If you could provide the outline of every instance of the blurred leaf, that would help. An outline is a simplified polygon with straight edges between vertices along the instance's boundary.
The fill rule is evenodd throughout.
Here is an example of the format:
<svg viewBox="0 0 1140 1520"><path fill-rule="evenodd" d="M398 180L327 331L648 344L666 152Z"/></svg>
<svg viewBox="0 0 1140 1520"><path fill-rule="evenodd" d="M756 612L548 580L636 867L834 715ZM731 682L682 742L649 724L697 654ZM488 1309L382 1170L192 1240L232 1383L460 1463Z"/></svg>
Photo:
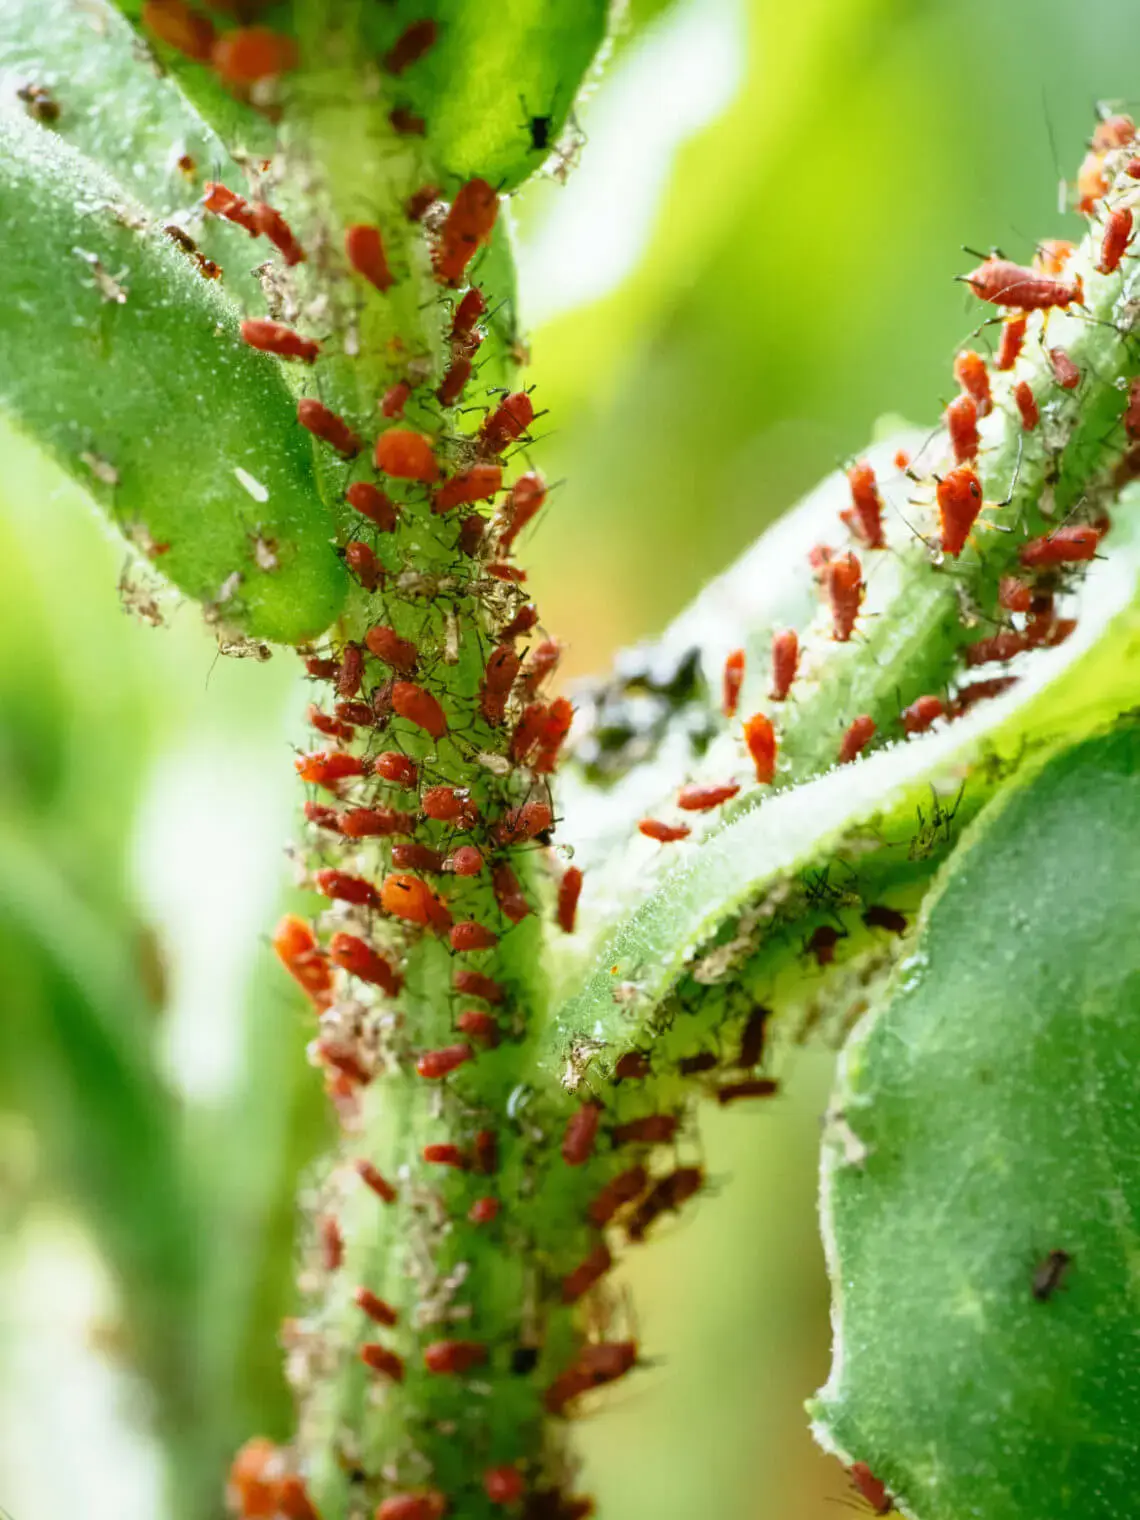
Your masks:
<svg viewBox="0 0 1140 1520"><path fill-rule="evenodd" d="M931 905L914 954L897 973L893 999L859 1028L847 1050L834 1108L844 1114L866 1159L832 1144L826 1150L824 1213L830 1248L837 1335L833 1374L812 1410L825 1445L867 1465L915 1520L1021 1520L1029 1514L1104 1520L1129 1512L1135 1482L1135 1411L1140 1400L1137 1265L1140 1237L1140 1113L1133 1096L1140 1041L1136 1012L1140 959L1133 915L1140 910L1140 731L1134 723L1062 754L981 816L968 846L956 854ZM1057 1250L1065 1253L1054 1286L1043 1263Z"/></svg>

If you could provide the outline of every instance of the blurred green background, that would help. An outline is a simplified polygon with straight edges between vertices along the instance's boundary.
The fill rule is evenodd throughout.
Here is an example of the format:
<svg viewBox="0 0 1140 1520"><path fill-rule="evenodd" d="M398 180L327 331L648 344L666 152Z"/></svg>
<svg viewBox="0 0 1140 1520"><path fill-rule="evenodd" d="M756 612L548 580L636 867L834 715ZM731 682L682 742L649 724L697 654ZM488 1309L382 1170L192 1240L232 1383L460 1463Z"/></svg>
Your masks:
<svg viewBox="0 0 1140 1520"><path fill-rule="evenodd" d="M288 745L302 733L293 661L222 661L192 610L155 630L122 610L146 595L114 591L125 559L72 488L6 432L0 435L0 1368L0 1503L17 1520L136 1520L216 1512L216 1468L236 1434L289 1429L274 1328L290 1302L292 1190L325 1135L318 1084L303 1063L308 1018L271 963L265 939L288 890L293 791ZM635 0L611 67L579 117L588 142L568 185L533 185L515 206L524 304L549 432L537 458L560 486L527 549L546 623L571 643L570 671L597 669L618 645L653 632L795 497L863 441L886 411L926 421L951 391L951 355L975 319L952 275L968 266L961 243L1027 258L1037 238L1079 230L1056 204L1059 174L1075 171L1098 101L1140 97L1140 20L1124 0ZM815 1153L829 1057L805 1056L783 1107L760 1115L707 1114L707 1168L721 1186L628 1267L642 1339L658 1364L581 1427L589 1474L612 1520L826 1520L848 1494L841 1471L812 1450L800 1405L827 1373L827 1300L814 1219ZM162 1422L175 1457L176 1491L166 1495L146 1417Z"/></svg>

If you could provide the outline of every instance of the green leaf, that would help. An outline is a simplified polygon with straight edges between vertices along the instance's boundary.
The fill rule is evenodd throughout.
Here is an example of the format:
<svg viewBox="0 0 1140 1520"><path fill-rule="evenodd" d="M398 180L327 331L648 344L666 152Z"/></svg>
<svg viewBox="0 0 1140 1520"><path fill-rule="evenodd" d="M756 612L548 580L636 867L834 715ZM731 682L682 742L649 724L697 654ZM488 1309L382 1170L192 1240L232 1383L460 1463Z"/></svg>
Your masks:
<svg viewBox="0 0 1140 1520"><path fill-rule="evenodd" d="M825 1146L823 1206L835 1300L836 1347L832 1377L814 1405L818 1434L828 1448L868 1465L915 1520L1025 1520L1026 1515L1105 1520L1133 1512L1137 1471L1136 1409L1140 1406L1140 1110L1135 1101L1135 1074L1140 1061L1140 945L1134 928L1140 901L1140 729L1133 722L1060 755L984 813L932 899L913 958L899 967L891 1001L857 1031L846 1052L833 1108L844 1115L848 1144ZM1037 1274L1052 1251L1072 1258L1055 1291L1047 1294Z"/></svg>
<svg viewBox="0 0 1140 1520"><path fill-rule="evenodd" d="M22 231L8 246L5 273L7 297L0 311L0 403L102 503L125 534L150 553L178 588L214 607L221 620L254 636L293 643L321 632L337 614L346 576L328 541L332 527L315 489L308 438L296 424L292 397L278 363L241 343L234 307L146 217L117 184L41 127L14 121L0 124L0 216Z"/></svg>

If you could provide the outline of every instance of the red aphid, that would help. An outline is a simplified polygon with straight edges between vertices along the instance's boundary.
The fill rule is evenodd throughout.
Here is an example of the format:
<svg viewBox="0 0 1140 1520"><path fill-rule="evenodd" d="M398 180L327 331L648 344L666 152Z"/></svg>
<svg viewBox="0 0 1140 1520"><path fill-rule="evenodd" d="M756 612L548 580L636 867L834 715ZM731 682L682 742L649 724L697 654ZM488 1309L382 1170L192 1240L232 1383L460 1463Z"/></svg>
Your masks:
<svg viewBox="0 0 1140 1520"><path fill-rule="evenodd" d="M585 1164L593 1153L602 1112L600 1105L593 1103L585 1103L570 1118L566 1127L561 1148L563 1158L568 1166L579 1166Z"/></svg>
<svg viewBox="0 0 1140 1520"><path fill-rule="evenodd" d="M1107 217L1102 241L1101 256L1096 268L1101 275L1113 274L1118 268L1133 234L1133 212L1125 207L1110 211Z"/></svg>
<svg viewBox="0 0 1140 1520"><path fill-rule="evenodd" d="M844 520L858 535L868 548L877 549L885 546L882 522L882 501L877 487L874 469L865 461L859 461L847 470L847 477L851 493L852 509L841 514Z"/></svg>
<svg viewBox="0 0 1140 1520"><path fill-rule="evenodd" d="M451 338L453 342L469 337L480 319L486 313L487 307L485 298L481 290L473 286L465 294L456 307L451 330Z"/></svg>
<svg viewBox="0 0 1140 1520"><path fill-rule="evenodd" d="M204 187L203 205L206 210L223 217L244 228L252 238L259 234L253 209L244 198L220 183L207 181Z"/></svg>
<svg viewBox="0 0 1140 1520"><path fill-rule="evenodd" d="M534 770L540 774L552 774L557 766L561 747L571 728L574 712L571 702L566 697L557 697L550 703L545 716L539 741L538 753L532 763Z"/></svg>
<svg viewBox="0 0 1140 1520"><path fill-rule="evenodd" d="M337 702L335 710L336 717L343 723L352 727L372 726L376 715L372 706L368 702L343 700Z"/></svg>
<svg viewBox="0 0 1140 1520"><path fill-rule="evenodd" d="M945 706L941 699L935 695L929 694L920 697L902 711L901 718L905 731L908 735L926 732L938 718L945 716Z"/></svg>
<svg viewBox="0 0 1140 1520"><path fill-rule="evenodd" d="M504 641L520 637L532 631L538 622L538 610L536 605L532 603L526 603L515 616L501 631L499 636Z"/></svg>
<svg viewBox="0 0 1140 1520"><path fill-rule="evenodd" d="M286 265L292 267L305 261L306 255L285 218L274 208L263 202L256 202L251 207L251 218L258 233L266 237L280 252Z"/></svg>
<svg viewBox="0 0 1140 1520"><path fill-rule="evenodd" d="M772 1009L758 1004L751 1011L742 1031L737 1065L743 1068L755 1067L762 1061L766 1042L768 1025L772 1015Z"/></svg>
<svg viewBox="0 0 1140 1520"><path fill-rule="evenodd" d="M978 298L993 304L1025 311L1055 308L1064 309L1083 300L1083 285L1079 276L1070 283L996 257L989 257L975 270L964 278Z"/></svg>
<svg viewBox="0 0 1140 1520"><path fill-rule="evenodd" d="M564 873L559 884L556 913L556 920L564 933L573 933L575 929L578 903L583 883L583 873L578 867L569 866Z"/></svg>
<svg viewBox="0 0 1140 1520"><path fill-rule="evenodd" d="M985 417L992 409L992 396L986 363L981 354L971 350L963 350L955 357L953 369L954 376L963 391L972 397L976 404L978 417Z"/></svg>
<svg viewBox="0 0 1140 1520"><path fill-rule="evenodd" d="M439 477L439 468L434 455L431 440L419 432L402 428L390 428L378 437L374 449L374 461L377 469L391 477L433 484Z"/></svg>
<svg viewBox="0 0 1140 1520"><path fill-rule="evenodd" d="M692 830L686 825L670 825L660 820L646 818L639 821L637 827L639 832L646 837L660 843L676 842L688 837Z"/></svg>
<svg viewBox="0 0 1140 1520"><path fill-rule="evenodd" d="M457 1339L432 1342L424 1348L423 1357L426 1370L439 1375L462 1375L476 1367L484 1364L487 1359L487 1347L481 1342Z"/></svg>
<svg viewBox="0 0 1140 1520"><path fill-rule="evenodd" d="M1140 437L1140 378L1134 378L1128 382L1127 403L1122 419L1127 435L1130 439L1135 440Z"/></svg>
<svg viewBox="0 0 1140 1520"><path fill-rule="evenodd" d="M513 483L504 514L505 524L500 539L501 552L509 554L518 535L537 514L546 500L547 490L543 476L537 472L526 472Z"/></svg>
<svg viewBox="0 0 1140 1520"><path fill-rule="evenodd" d="M445 905L424 881L414 875L396 872L386 876L381 886L380 901L385 912L404 921L437 929L448 929L451 925L451 916Z"/></svg>
<svg viewBox="0 0 1140 1520"><path fill-rule="evenodd" d="M865 591L860 561L854 554L847 553L829 560L824 570L824 578L832 615L833 640L844 643L850 639Z"/></svg>
<svg viewBox="0 0 1140 1520"><path fill-rule="evenodd" d="M1021 353L1027 329L1028 319L1026 313L1018 312L1004 318L995 364L998 371L1007 371L1012 369Z"/></svg>
<svg viewBox="0 0 1140 1520"><path fill-rule="evenodd" d="M955 460L958 465L966 464L976 459L979 443L977 424L978 411L976 403L971 395L963 393L946 406L944 416L945 422Z"/></svg>
<svg viewBox="0 0 1140 1520"><path fill-rule="evenodd" d="M1088 525L1071 525L1057 528L1050 533L1029 542L1019 551L1019 561L1024 567L1033 569L1056 566L1090 560L1095 557L1100 536L1096 528Z"/></svg>
<svg viewBox="0 0 1140 1520"><path fill-rule="evenodd" d="M478 558L487 528L487 520L477 513L472 513L461 517L459 531L456 541L457 550L469 558Z"/></svg>
<svg viewBox="0 0 1140 1520"><path fill-rule="evenodd" d="M1125 164L1123 172L1129 177L1135 180L1140 178L1140 157L1134 157Z"/></svg>
<svg viewBox="0 0 1140 1520"><path fill-rule="evenodd" d="M484 867L484 859L479 849L473 846L467 845L454 850L444 862L444 870L461 877L473 877L481 874Z"/></svg>
<svg viewBox="0 0 1140 1520"><path fill-rule="evenodd" d="M874 1476L869 1467L861 1462L855 1462L848 1470L848 1476L856 1490L877 1516L886 1516L894 1510L894 1503L884 1484Z"/></svg>
<svg viewBox="0 0 1140 1520"><path fill-rule="evenodd" d="M633 1050L623 1053L614 1065L614 1083L626 1080L639 1080L648 1075L651 1069L651 1062L647 1053L637 1050Z"/></svg>
<svg viewBox="0 0 1140 1520"><path fill-rule="evenodd" d="M381 400L380 407L381 414L387 418L395 418L401 416L407 403L411 396L412 388L408 382L402 380L390 387L385 393Z"/></svg>
<svg viewBox="0 0 1140 1520"><path fill-rule="evenodd" d="M492 889L498 906L503 915L511 922L517 924L530 913L531 909L513 870L505 861L492 866Z"/></svg>
<svg viewBox="0 0 1140 1520"><path fill-rule="evenodd" d="M314 397L304 397L296 403L296 421L323 444L328 444L346 459L354 459L365 446L345 421L343 416L338 416Z"/></svg>
<svg viewBox="0 0 1140 1520"><path fill-rule="evenodd" d="M282 964L303 989L318 1009L328 1008L333 998L332 975L327 961L321 951L310 925L298 916L290 914L284 916L278 924L273 937L273 947Z"/></svg>
<svg viewBox="0 0 1140 1520"><path fill-rule="evenodd" d="M505 990L500 984L484 974L468 970L457 970L453 977L453 985L456 991L466 995L479 997L493 1005L500 1005L505 997Z"/></svg>
<svg viewBox="0 0 1140 1520"><path fill-rule="evenodd" d="M457 922L450 930L449 939L452 949L458 952L475 951L494 948L498 943L498 937L493 931L474 921Z"/></svg>
<svg viewBox="0 0 1140 1520"><path fill-rule="evenodd" d="M410 222L417 223L421 221L429 207L439 200L441 192L439 186L426 184L413 193L404 203L405 215Z"/></svg>
<svg viewBox="0 0 1140 1520"><path fill-rule="evenodd" d="M573 1271L562 1278L562 1301L567 1304L575 1303L582 1297L611 1269L613 1262L610 1250L603 1241Z"/></svg>
<svg viewBox="0 0 1140 1520"><path fill-rule="evenodd" d="M344 242L345 255L352 268L380 292L386 292L395 281L388 264L381 230L376 225L356 223L346 227Z"/></svg>
<svg viewBox="0 0 1140 1520"><path fill-rule="evenodd" d="M355 1289L353 1296L355 1303L368 1317L376 1323L391 1327L397 1323L398 1317L392 1306L365 1287L361 1286Z"/></svg>
<svg viewBox="0 0 1140 1520"><path fill-rule="evenodd" d="M694 783L683 786L678 793L677 800L678 807L686 811L708 811L735 797L740 792L740 784L732 782L717 784L704 784Z"/></svg>
<svg viewBox="0 0 1140 1520"><path fill-rule="evenodd" d="M419 650L413 642L399 636L393 628L388 625L377 624L368 629L365 635L365 643L372 654L402 675L410 675L414 673L419 662Z"/></svg>
<svg viewBox="0 0 1140 1520"><path fill-rule="evenodd" d="M358 876L334 869L321 869L314 874L314 883L317 890L331 899L374 909L380 908L380 895L372 883Z"/></svg>
<svg viewBox="0 0 1140 1520"><path fill-rule="evenodd" d="M487 1196L476 1200L468 1211L468 1220L475 1225L481 1225L491 1223L498 1215L500 1208L499 1200L492 1197Z"/></svg>
<svg viewBox="0 0 1140 1520"><path fill-rule="evenodd" d="M637 1362L637 1347L633 1341L587 1343L580 1351L574 1363L552 1383L545 1394L545 1402L548 1412L556 1415L563 1412L567 1404L589 1390L607 1385L628 1373Z"/></svg>
<svg viewBox="0 0 1140 1520"><path fill-rule="evenodd" d="M441 1080L475 1057L476 1052L470 1044L460 1043L424 1053L416 1060L416 1070L421 1077L430 1080Z"/></svg>
<svg viewBox="0 0 1140 1520"><path fill-rule="evenodd" d="M288 1474L281 1479L277 1494L277 1511L282 1520L320 1520L318 1513L310 1500L303 1480L297 1474Z"/></svg>
<svg viewBox="0 0 1140 1520"><path fill-rule="evenodd" d="M755 768L757 780L760 784L771 784L775 776L777 747L775 731L770 719L763 713L757 713L745 721L743 728L744 738Z"/></svg>
<svg viewBox="0 0 1140 1520"><path fill-rule="evenodd" d="M436 740L441 739L447 731L447 720L442 708L436 698L422 687L406 681L397 681L393 686L391 696L392 707L397 715L423 729Z"/></svg>
<svg viewBox="0 0 1140 1520"><path fill-rule="evenodd" d="M668 1143L674 1136L679 1125L679 1121L675 1115L657 1114L630 1121L614 1127L612 1134L615 1145L621 1145L629 1143L660 1144Z"/></svg>
<svg viewBox="0 0 1140 1520"><path fill-rule="evenodd" d="M319 1232L322 1265L325 1271L331 1272L337 1270L343 1262L344 1250L344 1242L336 1219L331 1215L324 1215L320 1221Z"/></svg>
<svg viewBox="0 0 1140 1520"><path fill-rule="evenodd" d="M435 786L425 790L421 799L421 805L425 816L437 821L455 823L466 830L473 827L478 818L478 808L466 788L454 788L447 786Z"/></svg>
<svg viewBox="0 0 1140 1520"><path fill-rule="evenodd" d="M391 859L393 865L397 870L440 874L444 869L444 857L442 852L422 843L399 843L393 846Z"/></svg>
<svg viewBox="0 0 1140 1520"><path fill-rule="evenodd" d="M936 496L939 512L941 545L943 553L956 558L960 554L983 506L983 494L979 478L973 469L963 466L951 470L938 482Z"/></svg>
<svg viewBox="0 0 1140 1520"><path fill-rule="evenodd" d="M427 1164L448 1166L460 1170L467 1170L468 1162L466 1157L459 1147L451 1143L434 1143L425 1146L423 1150L423 1159Z"/></svg>
<svg viewBox="0 0 1140 1520"><path fill-rule="evenodd" d="M362 1180L385 1204L393 1204L398 1196L397 1190L379 1171L371 1162L363 1158L359 1158L354 1163L355 1169Z"/></svg>
<svg viewBox="0 0 1140 1520"><path fill-rule="evenodd" d="M471 377L473 366L471 358L464 354L458 354L451 362L436 392L437 399L444 408L454 406L460 399Z"/></svg>
<svg viewBox="0 0 1140 1520"><path fill-rule="evenodd" d="M229 1505L243 1517L270 1517L276 1514L282 1464L282 1455L274 1443L263 1437L255 1437L245 1443L235 1456L228 1475L226 1498Z"/></svg>
<svg viewBox="0 0 1140 1520"><path fill-rule="evenodd" d="M303 781L319 785L331 790L335 789L341 781L362 775L366 764L360 757L337 750L322 750L301 755L295 761L295 768Z"/></svg>
<svg viewBox="0 0 1140 1520"><path fill-rule="evenodd" d="M407 834L412 832L416 822L409 814L382 807L366 807L346 810L341 816L340 827L341 833L350 838L389 837L395 834Z"/></svg>
<svg viewBox="0 0 1140 1520"><path fill-rule="evenodd" d="M841 741L838 759L841 764L854 761L862 752L876 732L876 724L869 715L861 715L853 721L845 732Z"/></svg>
<svg viewBox="0 0 1140 1520"><path fill-rule="evenodd" d="M797 672L799 656L799 642L795 629L787 628L773 634L771 649L771 685L769 696L772 700L781 701L786 699Z"/></svg>
<svg viewBox="0 0 1140 1520"><path fill-rule="evenodd" d="M842 936L833 925L820 925L814 930L807 943L806 950L813 955L820 966L831 965L834 961L836 947Z"/></svg>
<svg viewBox="0 0 1140 1520"><path fill-rule="evenodd" d="M496 1021L490 1014L481 1010L469 1009L461 1012L456 1019L456 1027L458 1031L484 1045L493 1046L498 1042L500 1031Z"/></svg>
<svg viewBox="0 0 1140 1520"><path fill-rule="evenodd" d="M329 944L329 957L332 963L362 981L379 987L389 996L396 996L402 987L402 977L392 964L360 938L344 932L333 934Z"/></svg>
<svg viewBox="0 0 1140 1520"><path fill-rule="evenodd" d="M489 656L480 689L480 709L485 721L495 727L503 722L507 701L520 669L520 659L512 644L504 641Z"/></svg>
<svg viewBox="0 0 1140 1520"><path fill-rule="evenodd" d="M441 1520L447 1510L447 1500L443 1494L435 1490L394 1495L382 1501L375 1512L374 1520Z"/></svg>
<svg viewBox="0 0 1140 1520"><path fill-rule="evenodd" d="M276 33L265 27L253 26L225 32L216 39L212 51L212 62L219 75L228 83L240 86L253 85L264 79L277 76L296 67L298 56L297 45L291 37Z"/></svg>
<svg viewBox="0 0 1140 1520"><path fill-rule="evenodd" d="M381 532L393 532L397 524L396 508L390 497L378 487L368 481L357 481L350 485L345 492L346 499L353 508L371 521Z"/></svg>
<svg viewBox="0 0 1140 1520"><path fill-rule="evenodd" d="M491 499L502 487L502 471L500 466L483 464L473 467L467 471L449 478L433 494L433 511L440 516L458 506Z"/></svg>
<svg viewBox="0 0 1140 1520"><path fill-rule="evenodd" d="M509 810L501 817L491 830L492 839L495 844L506 846L524 843L549 830L553 822L553 812L548 804L536 801L531 801Z"/></svg>
<svg viewBox="0 0 1140 1520"><path fill-rule="evenodd" d="M1018 409L1023 428L1027 431L1035 430L1039 421L1039 409L1031 386L1028 381L1022 380L1015 385L1013 392L1014 399Z"/></svg>
<svg viewBox="0 0 1140 1520"><path fill-rule="evenodd" d="M340 815L335 808L310 801L306 801L304 808L304 815L306 820L318 827L323 828L336 833L340 833Z"/></svg>
<svg viewBox="0 0 1140 1520"><path fill-rule="evenodd" d="M370 547L361 541L353 540L346 544L344 550L345 564L354 572L364 589L370 592L375 591L385 575L384 567Z"/></svg>
<svg viewBox="0 0 1140 1520"><path fill-rule="evenodd" d="M511 758L520 762L525 762L541 741L549 711L545 703L533 703L525 707L512 736L510 747Z"/></svg>
<svg viewBox="0 0 1140 1520"><path fill-rule="evenodd" d="M523 673L523 685L527 695L533 696L558 666L562 653L562 645L555 639L546 639L537 645L528 656Z"/></svg>
<svg viewBox="0 0 1140 1520"><path fill-rule="evenodd" d="M497 409L485 419L480 429L479 438L481 446L489 452L498 454L524 434L534 418L534 409L530 396L523 390L506 396Z"/></svg>
<svg viewBox="0 0 1140 1520"><path fill-rule="evenodd" d="M649 1228L661 1214L668 1211L676 1212L699 1191L703 1184L703 1173L700 1167L690 1166L677 1168L673 1172L656 1182L629 1221L628 1236L631 1241L642 1241Z"/></svg>
<svg viewBox="0 0 1140 1520"><path fill-rule="evenodd" d="M404 1379L404 1363L400 1357L378 1343L363 1343L359 1349L360 1360L371 1370L382 1374L395 1382L402 1383Z"/></svg>
<svg viewBox="0 0 1140 1520"><path fill-rule="evenodd" d="M745 653L743 649L737 649L730 652L725 661L723 679L722 709L725 717L731 719L736 715L745 669Z"/></svg>
<svg viewBox="0 0 1140 1520"><path fill-rule="evenodd" d="M463 185L457 193L441 229L434 260L435 277L441 282L453 286L459 283L469 262L479 247L489 240L498 216L499 200L497 192L484 180L476 178Z"/></svg>
<svg viewBox="0 0 1140 1520"><path fill-rule="evenodd" d="M409 24L383 59L383 66L388 73L398 76L424 56L436 42L438 28L434 19L420 19Z"/></svg>
<svg viewBox="0 0 1140 1520"><path fill-rule="evenodd" d="M415 787L418 783L419 772L416 763L407 756L397 751L386 751L379 754L373 764L374 772L390 783L407 788Z"/></svg>
<svg viewBox="0 0 1140 1520"><path fill-rule="evenodd" d="M606 1226L620 1209L640 1197L648 1185L649 1177L645 1167L639 1164L614 1177L590 1203L587 1211L591 1220L600 1227Z"/></svg>
<svg viewBox="0 0 1140 1520"><path fill-rule="evenodd" d="M195 61L202 62L210 61L215 40L215 32L212 22L180 0L145 0L141 12L141 19L145 27L160 41Z"/></svg>
<svg viewBox="0 0 1140 1520"><path fill-rule="evenodd" d="M337 692L340 697L345 699L353 697L360 688L363 672L363 654L358 645L350 643L345 646L341 659L337 680Z"/></svg>
<svg viewBox="0 0 1140 1520"><path fill-rule="evenodd" d="M276 355L281 358L298 360L312 364L320 353L320 344L313 340L306 339L283 324L265 319L245 319L240 326L241 338L250 346L260 351Z"/></svg>
<svg viewBox="0 0 1140 1520"><path fill-rule="evenodd" d="M483 1474L482 1479L484 1490L490 1502L497 1505L510 1505L518 1503L525 1493L525 1481L518 1467L506 1465L488 1469Z"/></svg>
<svg viewBox="0 0 1140 1520"><path fill-rule="evenodd" d="M1047 355L1054 378L1057 384L1065 389L1075 389L1080 385L1081 372L1063 348L1055 347L1047 350Z"/></svg>
<svg viewBox="0 0 1140 1520"><path fill-rule="evenodd" d="M1015 576L1010 575L1001 577L998 594L999 604L1007 610L1018 612L1029 612L1032 601L1032 589L1026 582Z"/></svg>

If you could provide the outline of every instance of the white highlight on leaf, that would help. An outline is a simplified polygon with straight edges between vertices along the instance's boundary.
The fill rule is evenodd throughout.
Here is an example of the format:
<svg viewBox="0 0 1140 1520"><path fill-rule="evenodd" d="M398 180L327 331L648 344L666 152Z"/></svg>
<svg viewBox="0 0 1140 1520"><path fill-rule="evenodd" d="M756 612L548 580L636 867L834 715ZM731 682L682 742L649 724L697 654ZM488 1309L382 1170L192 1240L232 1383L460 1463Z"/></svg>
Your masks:
<svg viewBox="0 0 1140 1520"><path fill-rule="evenodd" d="M235 476L239 483L256 502L263 503L268 502L269 492L266 487L242 467L238 466L234 470Z"/></svg>

